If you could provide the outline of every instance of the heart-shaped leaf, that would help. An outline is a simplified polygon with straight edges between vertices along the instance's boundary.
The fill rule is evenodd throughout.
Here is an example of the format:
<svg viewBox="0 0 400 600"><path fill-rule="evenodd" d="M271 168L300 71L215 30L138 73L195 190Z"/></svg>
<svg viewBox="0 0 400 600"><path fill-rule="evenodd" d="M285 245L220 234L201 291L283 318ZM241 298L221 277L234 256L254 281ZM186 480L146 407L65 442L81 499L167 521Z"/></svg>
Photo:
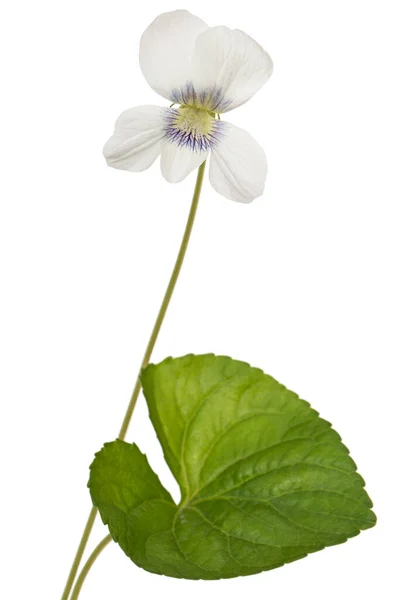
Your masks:
<svg viewBox="0 0 400 600"><path fill-rule="evenodd" d="M89 485L93 501L113 538L136 564L151 572L190 579L218 579L251 574L274 568L328 546L340 543L375 524L376 519L371 509L372 504L364 488L364 483L338 434L303 400L260 370L226 357L190 355L179 359L168 359L157 365L150 365L142 374L143 388L152 421L163 449L165 458L181 489L181 502L176 505L136 446L118 440L106 445L97 455L92 465Z"/></svg>

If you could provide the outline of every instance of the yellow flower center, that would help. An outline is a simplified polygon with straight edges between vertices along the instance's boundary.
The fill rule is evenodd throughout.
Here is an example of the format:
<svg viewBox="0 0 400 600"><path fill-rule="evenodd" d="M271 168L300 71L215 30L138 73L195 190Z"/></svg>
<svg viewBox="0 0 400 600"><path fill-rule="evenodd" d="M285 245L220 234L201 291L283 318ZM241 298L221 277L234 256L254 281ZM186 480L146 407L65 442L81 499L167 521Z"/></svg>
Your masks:
<svg viewBox="0 0 400 600"><path fill-rule="evenodd" d="M215 123L215 118L214 114L206 110L187 106L181 106L177 111L178 114L175 120L175 127L179 130L191 135L196 138L203 137L209 137L213 131Z"/></svg>
<svg viewBox="0 0 400 600"><path fill-rule="evenodd" d="M186 147L195 152L203 152L211 150L218 142L222 133L223 127L223 123L219 120L215 120L215 113L206 109L183 104L178 108L169 108L164 110L165 136L171 143L174 143L180 147Z"/></svg>

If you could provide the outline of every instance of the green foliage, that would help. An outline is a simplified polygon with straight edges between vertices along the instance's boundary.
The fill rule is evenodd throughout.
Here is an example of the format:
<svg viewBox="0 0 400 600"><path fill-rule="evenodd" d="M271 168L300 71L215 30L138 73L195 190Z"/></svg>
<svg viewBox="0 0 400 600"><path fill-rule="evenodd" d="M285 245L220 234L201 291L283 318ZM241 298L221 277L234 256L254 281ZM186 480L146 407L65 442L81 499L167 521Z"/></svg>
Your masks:
<svg viewBox="0 0 400 600"><path fill-rule="evenodd" d="M338 434L303 400L260 370L226 357L190 355L179 359L168 359L157 365L151 365L142 373L142 383L151 418L164 452L165 458L181 489L181 502L176 505L136 445L117 441L105 445L92 464L89 485L92 498L113 538L136 564L151 572L190 579L218 579L251 574L274 568L331 545L341 543L376 524L371 502L364 488L364 483Z"/></svg>

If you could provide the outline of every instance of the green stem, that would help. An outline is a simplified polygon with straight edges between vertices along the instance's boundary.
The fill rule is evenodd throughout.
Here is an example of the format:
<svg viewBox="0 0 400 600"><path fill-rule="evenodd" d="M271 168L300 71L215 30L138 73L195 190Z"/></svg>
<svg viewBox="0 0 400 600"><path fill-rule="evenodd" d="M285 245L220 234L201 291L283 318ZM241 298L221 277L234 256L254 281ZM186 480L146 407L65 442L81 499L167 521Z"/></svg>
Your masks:
<svg viewBox="0 0 400 600"><path fill-rule="evenodd" d="M183 264L194 222L198 206L205 168L205 162L203 162L199 168L191 206L181 244L178 254L170 279L143 358L136 383L118 435L119 439L124 440L129 426L130 422L141 388L140 373L148 364L158 336ZM97 509L92 507L68 577L67 582L61 600L68 600L73 585L97 514ZM107 544L104 544L106 537L99 545L89 559L84 568L88 572L90 568L97 556ZM97 550L97 553L90 564L88 564ZM85 572L83 579L87 576ZM77 592L79 595L80 587Z"/></svg>
<svg viewBox="0 0 400 600"><path fill-rule="evenodd" d="M186 253L198 206L205 168L205 161L199 168L191 206L181 244L171 277L167 288L149 341L144 355L139 374L133 393L122 424L118 438L124 440L141 387L140 377L140 373L148 364L153 350L162 324L172 296Z"/></svg>
<svg viewBox="0 0 400 600"><path fill-rule="evenodd" d="M104 548L109 544L112 539L110 535L108 535L97 545L95 549L89 557L87 561L82 569L72 592L71 600L77 600L86 577L90 570L93 564Z"/></svg>
<svg viewBox="0 0 400 600"><path fill-rule="evenodd" d="M97 514L97 509L94 507L92 507L85 527L71 568L68 577L63 593L61 600L68 600L69 595L73 585L79 566L91 532L93 527L94 522Z"/></svg>

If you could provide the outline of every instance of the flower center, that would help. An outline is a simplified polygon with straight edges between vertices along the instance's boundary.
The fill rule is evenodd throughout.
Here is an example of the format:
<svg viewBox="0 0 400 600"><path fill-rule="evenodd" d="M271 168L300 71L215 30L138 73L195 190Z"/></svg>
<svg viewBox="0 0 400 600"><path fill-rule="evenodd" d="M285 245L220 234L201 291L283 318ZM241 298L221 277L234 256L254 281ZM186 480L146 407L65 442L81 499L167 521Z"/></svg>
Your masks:
<svg viewBox="0 0 400 600"><path fill-rule="evenodd" d="M178 109L166 108L164 113L165 121L165 135L168 140L175 143L180 147L185 146L196 152L209 151L219 139L219 134L222 128L222 121L216 121L214 114L207 110L188 106L182 106Z"/></svg>
<svg viewBox="0 0 400 600"><path fill-rule="evenodd" d="M215 118L208 111L200 109L184 106L177 111L178 113L175 123L176 128L180 131L184 131L191 134L194 137L209 136L212 132L214 125Z"/></svg>

